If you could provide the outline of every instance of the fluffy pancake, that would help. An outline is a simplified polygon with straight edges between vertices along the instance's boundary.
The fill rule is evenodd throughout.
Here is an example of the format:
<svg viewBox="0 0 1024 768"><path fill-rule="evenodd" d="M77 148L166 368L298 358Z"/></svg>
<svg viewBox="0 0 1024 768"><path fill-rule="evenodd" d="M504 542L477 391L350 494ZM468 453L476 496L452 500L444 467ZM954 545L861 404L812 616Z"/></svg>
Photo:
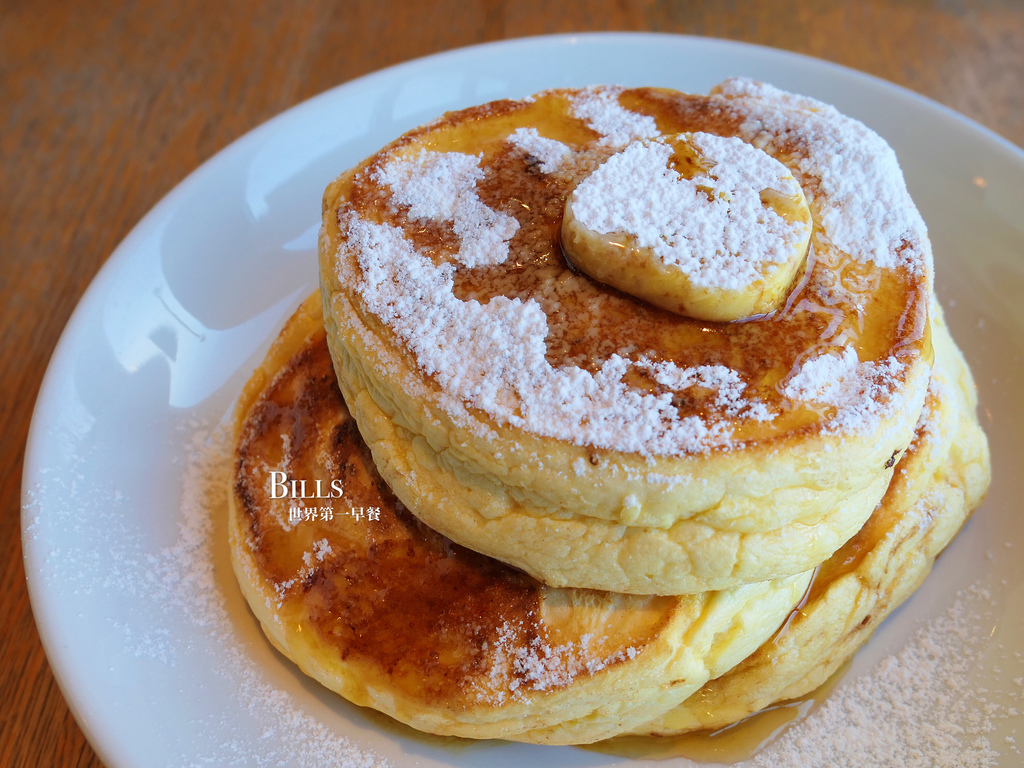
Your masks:
<svg viewBox="0 0 1024 768"><path fill-rule="evenodd" d="M935 312L935 360L928 400L913 443L901 460L884 498L859 533L819 568L805 602L770 641L728 673L712 681L678 707L637 729L635 733L669 735L727 726L778 701L797 698L820 686L869 639L876 627L922 583L938 554L947 546L972 511L979 505L989 485L990 471L987 442L975 416L976 396L969 370L942 321L941 313Z"/></svg>
<svg viewBox="0 0 1024 768"><path fill-rule="evenodd" d="M337 389L317 298L311 296L289 322L244 391L237 408L236 443L229 526L232 561L241 589L272 643L305 672L357 704L371 706L423 731L478 738L501 738L541 743L586 743L635 728L677 706L705 682L726 672L772 635L806 591L810 573L721 592L679 597L640 596L546 587L519 571L454 544L411 517L381 479ZM322 496L304 502L294 496Z"/></svg>
<svg viewBox="0 0 1024 768"><path fill-rule="evenodd" d="M826 559L862 527L888 486L894 465L909 444L925 399L931 363L928 310L932 282L930 245L891 150L876 134L828 106L739 79L703 97L656 89L559 90L459 111L405 135L336 180L325 192L320 248L321 281L328 338L340 386L384 479L407 508L428 525L467 547L516 565L548 584L647 594L699 593L802 572ZM689 132L739 139L786 167L805 195L813 223L806 261L779 309L747 322L712 322L679 316L574 271L564 257L559 235L567 198L632 142Z"/></svg>

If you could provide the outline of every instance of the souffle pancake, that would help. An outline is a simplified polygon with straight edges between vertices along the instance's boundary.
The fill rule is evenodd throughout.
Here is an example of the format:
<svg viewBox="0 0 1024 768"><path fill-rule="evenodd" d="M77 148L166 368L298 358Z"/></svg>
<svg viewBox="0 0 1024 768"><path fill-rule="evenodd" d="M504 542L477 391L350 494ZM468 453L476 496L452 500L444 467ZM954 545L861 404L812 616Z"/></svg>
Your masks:
<svg viewBox="0 0 1024 768"><path fill-rule="evenodd" d="M559 744L592 742L639 726L673 709L704 684L740 662L777 630L809 587L810 572L713 593L672 597L631 595L545 586L521 571L454 544L410 515L380 476L336 385L317 296L313 295L291 319L246 388L237 410L237 433L229 527L232 562L241 588L271 642L308 674L355 703L373 707L420 730L438 734ZM341 488L339 497L302 502L282 490L282 476L329 496Z"/></svg>
<svg viewBox="0 0 1024 768"><path fill-rule="evenodd" d="M626 734L660 736L725 727L774 704L807 694L832 676L915 589L985 495L991 478L987 442L977 420L974 382L934 296L931 246L892 149L870 129L826 104L747 79L730 79L701 96L657 88L562 88L449 113L398 138L335 179L324 193L319 248L320 290L299 306L248 383L236 408L229 533L234 574L271 643L313 678L347 699L431 734L549 744L585 744Z"/></svg>
<svg viewBox="0 0 1024 768"><path fill-rule="evenodd" d="M647 594L696 593L800 573L825 560L860 529L884 494L924 406L932 360L929 318L933 267L927 235L890 147L869 129L827 105L746 80L729 80L705 96L648 88L561 89L452 113L401 137L338 178L325 192L319 269L327 330L339 384L383 477L410 512L451 539L516 566L548 584ZM730 311L708 312L716 295Z"/></svg>

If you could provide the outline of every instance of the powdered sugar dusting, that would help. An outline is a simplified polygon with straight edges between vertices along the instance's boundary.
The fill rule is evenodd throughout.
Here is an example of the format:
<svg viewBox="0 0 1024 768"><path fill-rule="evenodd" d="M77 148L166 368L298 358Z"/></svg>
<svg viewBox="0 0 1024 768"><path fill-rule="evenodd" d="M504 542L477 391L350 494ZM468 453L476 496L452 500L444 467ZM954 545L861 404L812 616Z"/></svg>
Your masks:
<svg viewBox="0 0 1024 768"><path fill-rule="evenodd" d="M794 400L824 404L837 409L826 428L833 432L857 432L875 428L885 414L905 409L918 414L923 407L928 386L908 387L904 391L897 386L907 367L897 356L891 356L881 361L860 362L856 350L848 344L837 354L825 351L805 360L780 389L783 395Z"/></svg>
<svg viewBox="0 0 1024 768"><path fill-rule="evenodd" d="M537 160L541 171L547 174L555 173L564 161L569 157L571 151L567 144L541 136L535 127L518 128L509 137L509 142Z"/></svg>
<svg viewBox="0 0 1024 768"><path fill-rule="evenodd" d="M572 109L575 116L586 121L589 126L603 136L601 144L617 147L624 146L634 139L653 137L659 134L656 122L652 117L627 110L619 104L618 95L622 89L604 88L596 89L583 89L572 101Z"/></svg>
<svg viewBox="0 0 1024 768"><path fill-rule="evenodd" d="M716 394L715 404L731 417L765 421L770 420L774 416L764 403L758 400L748 400L744 395L746 385L737 371L721 365L680 368L670 361L650 361L642 359L637 362L637 366L652 373L657 382L673 390L682 391L695 386L715 390Z"/></svg>
<svg viewBox="0 0 1024 768"><path fill-rule="evenodd" d="M848 400L850 391L856 384L858 369L860 365L856 351L852 346L845 346L839 355L827 353L818 355L806 361L782 388L783 394L794 399L834 403L839 400Z"/></svg>
<svg viewBox="0 0 1024 768"><path fill-rule="evenodd" d="M651 367L643 361L636 363L613 353L594 373L575 367L553 367L546 358L547 318L537 302L497 296L484 303L458 300L453 294L453 265L436 265L417 251L397 227L371 222L352 212L338 217L346 236L342 249L350 249L363 274L354 288L366 304L405 344L423 371L437 381L451 399L451 416L459 418L458 403L465 402L503 423L577 444L664 455L703 453L717 447L732 447L730 422L691 416L680 417L670 393L650 394L626 386L623 379L631 367ZM825 399L840 410L825 428L834 432L851 433L875 428L887 415L922 406L927 384L900 388L903 364L895 357L880 362L864 364L838 388L827 382L827 389L814 390L814 376L827 361L812 362L794 376L783 393L795 399ZM728 414L766 421L772 416L764 402L742 400L739 380L719 372L720 403ZM668 368L656 369L669 378Z"/></svg>
<svg viewBox="0 0 1024 768"><path fill-rule="evenodd" d="M739 78L726 81L713 91L731 99L741 100L748 117L741 129L741 138L774 154L783 154L782 140L799 143L799 152L780 158L796 172L804 175L817 189L805 189L827 240L856 260L870 262L887 269L903 267L922 275L930 272L931 253L925 225L908 192L895 152L880 136L855 119L843 115L833 107L810 98L790 94L766 84Z"/></svg>
<svg viewBox="0 0 1024 768"><path fill-rule="evenodd" d="M707 423L696 417L679 418L670 394L650 395L625 386L623 378L632 363L612 354L594 374L579 368L554 368L546 359L547 318L536 302L496 296L485 304L472 300L460 301L452 294L453 268L449 265L437 266L418 253L397 228L373 223L351 213L339 217L347 238L343 248L351 248L363 274L356 289L368 307L404 341L426 374L435 378L447 393L508 424L581 444L612 447L643 453L703 452L729 441L728 423Z"/></svg>
<svg viewBox="0 0 1024 768"><path fill-rule="evenodd" d="M538 635L526 641L524 621L518 620L514 622L508 621L498 628L498 637L486 650L489 661L489 669L486 676L488 687L477 690L477 700L503 704L510 700L527 701L526 692L544 692L567 686L582 676L593 676L610 665L626 659L633 659L641 652L633 646L626 647L609 656L597 652L595 638L588 634L581 635L578 642L553 645Z"/></svg>
<svg viewBox="0 0 1024 768"><path fill-rule="evenodd" d="M241 621L228 605L233 598L241 605L225 550L226 498L231 465L231 447L225 431L193 424L182 464L168 467L172 481L182 489L177 514L170 510L170 519L178 522L171 544L156 549L146 536L129 530L137 520L153 514L147 500L128 498L84 477L70 489L57 475L37 492L47 510L46 526L59 525L67 532L80 530L81 553L65 550L53 553L52 570L59 582L50 586L77 596L78 605L99 623L87 640L97 644L91 650L90 665L107 686L123 685L121 716L139 694L147 697L146 705L153 717L166 715L187 725L187 736L170 728L166 734L153 734L153 743L161 748L161 761L175 766L338 766L342 768L383 768L391 763L372 751L358 747L309 713L292 695L271 682L274 675L250 654L266 643L251 645L239 633L252 623L246 610ZM92 595L101 595L103 602L98 615ZM151 529L161 530L163 519L151 519ZM148 697L161 696L159 705Z"/></svg>
<svg viewBox="0 0 1024 768"><path fill-rule="evenodd" d="M231 446L225 429L208 432L200 428L191 438L183 480L182 519L177 543L148 558L148 567L153 576L154 599L185 613L195 626L203 629L218 651L218 663L214 668L238 686L238 702L263 728L266 738L254 743L236 741L222 744L223 753L192 761L192 765L225 765L232 761L256 765L278 765L285 761L291 765L314 766L329 764L353 768L383 768L391 763L371 752L363 751L304 712L288 693L267 682L261 668L248 656L236 633L216 576L214 520L222 517L231 465ZM314 543L314 557L322 557L330 548L326 540Z"/></svg>
<svg viewBox="0 0 1024 768"><path fill-rule="evenodd" d="M392 189L394 202L409 207L409 217L414 220L436 220L452 222L454 232L462 239L457 260L469 267L500 264L508 258L508 242L520 226L515 218L487 207L477 195L476 185L484 176L479 157L455 152L440 153L424 150L412 159L396 159L377 172L376 180Z"/></svg>
<svg viewBox="0 0 1024 768"><path fill-rule="evenodd" d="M343 240L336 275L395 335L415 365L441 387L437 402L457 423L483 437L492 428L469 409L478 409L498 423L577 444L651 455L682 455L737 448L729 420L739 418L768 422L788 408L775 389L766 390L763 362L754 381L733 380L714 387L686 380L683 384L717 390L712 411L689 409L679 395L636 386L649 377L635 357L643 351L615 338L597 354L584 326L563 337L568 312L595 307L585 290L576 304L562 297L583 279L566 272L520 291L508 274L499 271L497 296L486 291L491 275L468 274L466 267L505 263L516 224L511 218L482 204L476 188L486 173L476 155L425 151L385 161L373 174L412 219L449 222L462 241L457 263L438 263L435 255L417 252L416 237L347 205L337 212ZM732 132L738 115L748 117L737 139L702 133L690 134L696 153L713 163L699 179L679 179L683 172L667 166L671 139L654 140L658 129L652 118L623 108L618 88L591 88L571 94L571 112L605 138L571 149L525 126L509 132L508 141L554 173L551 192L598 167L576 190L590 225L627 231L662 251L661 259L683 263L696 284L745 287L786 256L807 227L780 214L770 201L792 199L797 179L823 229L815 226L811 267L797 297L781 314L774 331L785 333L787 319L802 318L805 312L825 313L829 325L804 346L848 343L858 332L850 313L867 311L872 280L838 282L821 276L844 259L833 247L851 247L852 258L886 269L918 271L919 279L902 274L884 277L902 288L931 275L927 241L890 150L875 134L827 106L747 81L730 81L708 100ZM866 433L894 414L923 402L925 389L913 344L906 357L877 360L844 380L849 386L810 393L811 366L787 383L791 400L833 405L841 417L820 419L821 428L836 433ZM686 186L687 204L710 205L709 214L676 220L653 210L680 194ZM515 241L530 262L547 244L533 230ZM877 199L896 212L891 222L874 215ZM864 204L870 207L863 232L853 230ZM757 331L736 334L726 327L723 336L753 339ZM696 363L722 360L710 354L688 358ZM700 230L712 224L716 235L705 238ZM865 157L876 151L885 156L876 162ZM612 148L628 145L625 150L608 158ZM825 191L840 195L835 207ZM511 172L499 163L494 174Z"/></svg>
<svg viewBox="0 0 1024 768"><path fill-rule="evenodd" d="M668 142L656 140L634 142L607 160L577 187L572 198L573 214L582 225L600 234L627 233L635 238L637 245L650 250L667 265L681 270L695 286L739 290L765 278L771 266L788 262L809 233L809 223L787 221L761 199L761 191L771 189L790 199L800 195L800 187L785 166L762 151L737 138L726 138L698 132L686 140L710 166L691 178L683 178L668 165L674 149Z"/></svg>
<svg viewBox="0 0 1024 768"><path fill-rule="evenodd" d="M1024 679L1009 680L1000 700L975 681L979 670L978 628L987 622L982 612L993 603L991 593L980 584L965 590L946 612L917 631L900 653L885 659L870 674L836 688L807 719L784 732L781 737L753 759L757 768L788 768L792 766L830 766L834 768L861 768L866 765L905 768L993 768L1003 750L1021 754L1011 734L1002 745L991 741L998 726L1008 721L1020 723L1024 710Z"/></svg>

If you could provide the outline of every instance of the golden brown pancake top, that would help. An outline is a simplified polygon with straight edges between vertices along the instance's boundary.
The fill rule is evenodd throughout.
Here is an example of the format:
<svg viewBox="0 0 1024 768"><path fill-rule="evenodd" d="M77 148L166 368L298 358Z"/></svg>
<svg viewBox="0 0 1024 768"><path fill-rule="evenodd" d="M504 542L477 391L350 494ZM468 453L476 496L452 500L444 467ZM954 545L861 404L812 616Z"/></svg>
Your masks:
<svg viewBox="0 0 1024 768"><path fill-rule="evenodd" d="M558 238L565 201L576 185L616 150L582 119L573 115L570 102L576 92L552 91L521 102L501 101L455 113L407 134L351 171L340 186L339 218L354 212L365 220L397 226L416 250L436 264L454 264L454 294L458 299L485 302L497 296L537 302L547 318L546 357L552 368L577 367L594 374L613 354L634 362L670 362L681 369L721 365L742 373L746 398L766 404L776 415L772 420L736 420L714 388L693 385L674 389L641 365L629 367L623 382L634 392L658 396L668 393L680 419L695 415L709 424L730 420L734 444L823 427L836 414L835 408L788 397L780 386L801 364L821 352L852 346L861 362L883 362L891 357L930 355L927 312L931 274L902 265L884 269L832 246L816 219L807 269L801 271L782 310L750 321L719 323L681 317L611 288L573 270L562 251ZM484 175L475 189L487 207L513 217L519 225L510 242L509 258L496 266L467 266L456 259L461 240L449 222L410 217L409 206L395 203L388 187L380 183L380 170L397 158L410 158L422 151L478 154ZM697 130L729 137L741 135L756 112L747 102L715 96L685 95L651 87L619 91L617 103L634 113L652 117L663 135ZM829 196L817 177L800 169L812 142L820 139L811 132L774 135L770 153L793 171L809 198ZM544 173L537 158L507 140L520 127L534 127L542 137L559 141L571 148L572 158L559 173ZM893 256L928 249L910 232ZM893 380L875 382L882 389L900 386L900 375L885 374Z"/></svg>
<svg viewBox="0 0 1024 768"><path fill-rule="evenodd" d="M467 698L501 698L506 690L547 690L567 685L576 677L616 663L640 651L663 624L669 599L622 596L622 602L649 609L646 623L633 617L630 637L617 636L613 626L588 638L561 635L544 617L569 601L586 599L587 590L551 590L517 570L452 543L411 516L382 481L337 388L325 337L322 330L275 378L252 407L240 435L235 472L235 496L248 535L246 544L263 577L275 585L279 614L306 622L341 659L373 664L396 685L417 696L449 703ZM289 479L303 479L310 494L319 479L321 492L328 493L333 480L342 480L343 499L273 499L270 471L285 471ZM289 522L290 508L305 504L314 516Z"/></svg>

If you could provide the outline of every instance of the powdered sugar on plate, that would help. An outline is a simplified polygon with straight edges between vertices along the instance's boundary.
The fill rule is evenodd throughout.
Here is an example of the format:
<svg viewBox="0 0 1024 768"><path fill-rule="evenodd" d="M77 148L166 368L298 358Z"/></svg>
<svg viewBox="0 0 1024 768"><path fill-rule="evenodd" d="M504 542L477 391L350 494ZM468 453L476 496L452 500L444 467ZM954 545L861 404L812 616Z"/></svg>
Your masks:
<svg viewBox="0 0 1024 768"><path fill-rule="evenodd" d="M135 507L146 503L82 479L68 482L67 474L40 473L49 479L29 495L34 499L25 514L34 515L34 506L46 506L46 520L35 518L28 527L30 536L40 528L60 527L82 542L81 546L50 551L47 561L53 589L67 590L85 609L95 597L130 607L94 616L108 641L96 650L94 660L109 680L161 699L159 707L176 714L151 735L153 753L161 756L159 764L179 766L282 766L358 768L386 768L390 761L338 733L276 682L256 657L273 658L265 648L255 655L243 629L251 621L233 580L227 560L225 523L231 448L224 430L195 424L185 447L183 464L170 474L181 486L173 544L156 549L134 527ZM192 677L197 665L207 672L203 677Z"/></svg>
<svg viewBox="0 0 1024 768"><path fill-rule="evenodd" d="M987 615L994 606L992 592L982 584L976 584L960 593L954 603L942 614L916 631L902 650L879 663L868 675L840 684L807 719L790 728L752 761L759 768L787 768L791 766L829 766L833 768L862 768L868 766L903 768L993 768L1001 754L1022 755L1016 741L1018 729L996 743L993 736L1011 722L1024 726L1024 678L1020 678L1022 655L1005 652L1007 666L1014 668L1001 691L991 690L978 680L983 671L978 632L993 620Z"/></svg>
<svg viewBox="0 0 1024 768"><path fill-rule="evenodd" d="M327 764L353 768L385 768L390 762L357 746L305 712L291 695L269 683L242 643L215 571L225 564L217 562L218 543L223 544L226 498L231 462L231 446L222 427L211 431L196 429L187 448L178 539L174 545L146 558L147 583L152 598L171 610L181 611L217 650L221 674L239 688L238 704L261 726L265 737L252 744L237 739L223 743L221 754L192 759L191 765L223 765L228 764L320 766ZM315 546L322 553L324 543Z"/></svg>

